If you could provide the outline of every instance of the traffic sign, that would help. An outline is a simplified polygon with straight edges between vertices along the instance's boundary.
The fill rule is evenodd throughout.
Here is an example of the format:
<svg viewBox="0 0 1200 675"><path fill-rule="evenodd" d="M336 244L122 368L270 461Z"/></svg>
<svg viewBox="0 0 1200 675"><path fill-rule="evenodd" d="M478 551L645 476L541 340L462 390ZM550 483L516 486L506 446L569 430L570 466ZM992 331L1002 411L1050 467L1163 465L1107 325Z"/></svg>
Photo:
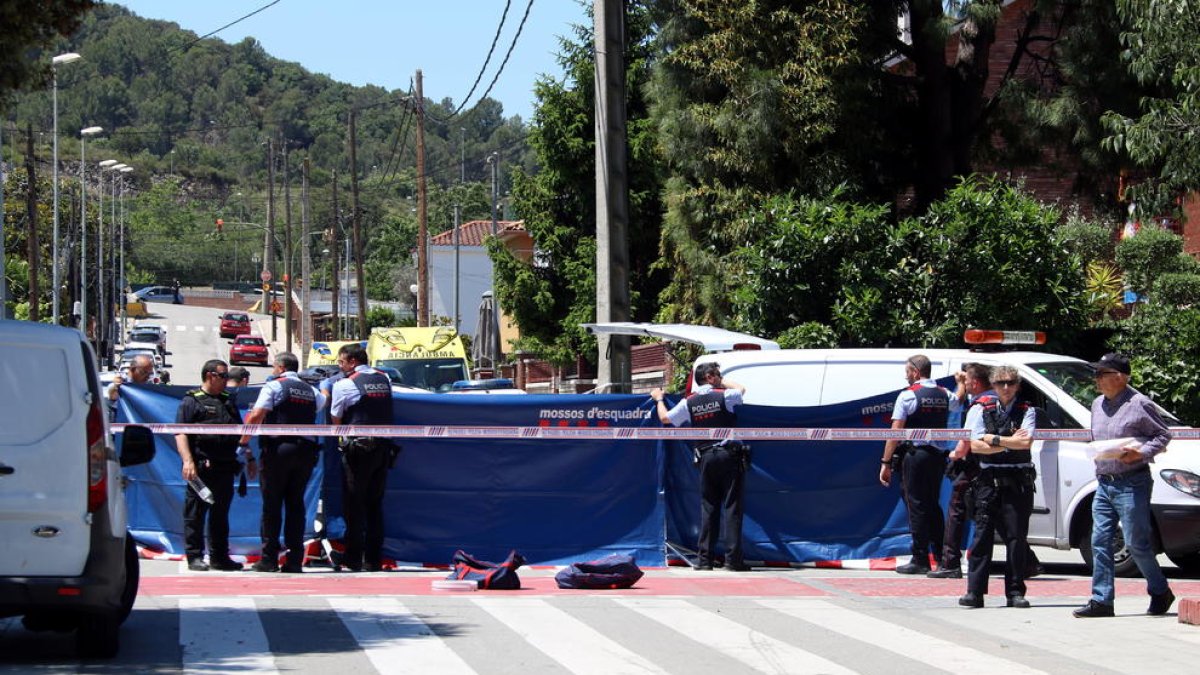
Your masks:
<svg viewBox="0 0 1200 675"><path fill-rule="evenodd" d="M268 292L272 289L270 289L270 284L266 283L264 283L262 287L263 292Z"/></svg>
<svg viewBox="0 0 1200 675"><path fill-rule="evenodd" d="M263 282L267 282L271 281L272 277L271 271L265 269L261 272L260 277Z"/></svg>

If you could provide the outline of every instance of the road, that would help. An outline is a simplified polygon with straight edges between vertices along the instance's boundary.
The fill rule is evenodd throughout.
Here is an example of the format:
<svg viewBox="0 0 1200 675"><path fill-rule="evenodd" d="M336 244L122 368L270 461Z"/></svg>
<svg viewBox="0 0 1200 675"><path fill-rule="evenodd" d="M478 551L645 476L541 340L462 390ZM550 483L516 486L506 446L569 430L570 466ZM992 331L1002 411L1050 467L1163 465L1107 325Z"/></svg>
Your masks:
<svg viewBox="0 0 1200 675"><path fill-rule="evenodd" d="M1032 610L1007 609L996 576L986 609L969 611L955 604L966 582L907 577L884 571L814 569L698 572L680 568L650 569L634 589L623 591L562 591L553 586L553 569L522 569L523 590L442 594L429 586L445 572L423 568L364 575L311 570L302 576L252 573L189 573L174 561L143 561L143 585L135 609L122 631L122 653L111 662L81 663L75 659L70 635L26 633L15 620L0 620L0 672L118 672L473 673L527 675L538 673L915 673L1117 673L1121 672L1194 673L1200 627L1178 623L1174 612L1165 617L1145 617L1146 598L1142 580L1119 580L1115 619L1077 620L1069 612L1086 600L1090 583L1075 553L1046 551L1047 573L1029 582ZM1200 581L1168 570L1177 595L1200 596Z"/></svg>
<svg viewBox="0 0 1200 675"><path fill-rule="evenodd" d="M184 304L156 303L147 304L152 316L143 320L158 323L166 328L168 337L168 355L166 362L171 375L171 385L198 386L200 382L200 370L206 360L216 358L228 361L231 339L220 338L218 331L221 310ZM254 327L270 343L271 315L249 313ZM251 384L261 384L271 372L271 367L241 364L251 371ZM282 318L278 321L277 342L272 346L281 349L284 335Z"/></svg>

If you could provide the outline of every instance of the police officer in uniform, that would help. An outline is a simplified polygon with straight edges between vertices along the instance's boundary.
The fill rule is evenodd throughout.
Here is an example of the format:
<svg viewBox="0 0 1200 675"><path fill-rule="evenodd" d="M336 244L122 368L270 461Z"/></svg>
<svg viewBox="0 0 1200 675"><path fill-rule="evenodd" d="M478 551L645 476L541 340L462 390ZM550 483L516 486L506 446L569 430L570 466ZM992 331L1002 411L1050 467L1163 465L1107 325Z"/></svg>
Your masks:
<svg viewBox="0 0 1200 675"><path fill-rule="evenodd" d="M176 447L182 461L182 476L187 482L199 478L212 493L213 504L206 503L190 486L186 491L184 506L184 530L185 548L189 569L195 571L217 570L228 571L242 570L242 565L229 558L229 512L234 492L234 479L243 471L239 456L239 437L235 434L176 434ZM239 425L242 420L233 400L225 390L228 365L223 361L215 359L206 362L201 369L201 388L188 391L180 402L176 418L176 423L219 424ZM205 521L207 520L209 563L203 562ZM252 454L247 462L254 463Z"/></svg>
<svg viewBox="0 0 1200 675"><path fill-rule="evenodd" d="M879 478L882 485L889 486L892 476L892 467L898 449L903 449L901 469L904 493L912 538L912 558L909 563L897 566L895 572L902 574L926 574L930 572L930 554L939 555L944 533L944 518L940 503L940 490L946 463L947 449L930 443L916 444L892 439L885 442ZM961 401L931 379L932 365L928 357L919 354L910 357L905 363L905 377L910 386L898 395L892 414L892 428L946 429L950 414L961 409Z"/></svg>
<svg viewBox="0 0 1200 675"><path fill-rule="evenodd" d="M382 504L385 492L387 472L400 448L389 440L359 436L342 438L339 445L342 455L343 477L343 509L346 526L345 549L341 564L351 571L381 571L384 528ZM339 350L337 362L346 377L333 383L330 421L335 425L384 425L393 423L391 383L387 375L369 366L366 351L359 342L343 345Z"/></svg>
<svg viewBox="0 0 1200 675"><path fill-rule="evenodd" d="M700 470L701 512L697 570L712 570L714 563L714 546L719 528L723 533L723 544L725 552L725 568L734 571L744 571L748 569L743 560L741 535L744 506L744 477L749 465L749 449L744 443L730 439L718 442L701 441L695 445ZM722 378L718 363L703 363L697 366L694 377L697 386L692 395L682 400L669 410L665 407L662 390L656 387L650 394L655 403L658 416L662 423L680 426L688 422L695 427L735 427L737 420L735 409L741 404L745 391L744 386Z"/></svg>
<svg viewBox="0 0 1200 675"><path fill-rule="evenodd" d="M1032 433L1036 427L1036 410L1026 402L1016 400L1022 379L1013 366L1001 365L993 368L990 375L991 384L997 393L996 398L981 398L968 412L966 426L971 432L971 453L978 456L980 472L974 483L974 511L975 533L970 549L967 593L958 599L961 606L978 609L984 605L995 534L999 532L1006 546L1005 589L1008 607L1027 608L1025 576L1028 563L1028 523L1033 507L1035 470L1031 455Z"/></svg>
<svg viewBox="0 0 1200 675"><path fill-rule="evenodd" d="M260 482L263 507L261 523L262 557L251 569L261 572L279 572L279 538L282 525L287 555L282 571L286 573L301 573L304 558L305 492L319 455L319 447L316 438L293 436L260 436L261 463ZM291 352L281 352L274 358L273 379L264 386L246 420L247 424L309 425L316 422L318 411L325 407L324 395L298 377L299 361ZM242 436L242 444L247 445L250 437Z"/></svg>

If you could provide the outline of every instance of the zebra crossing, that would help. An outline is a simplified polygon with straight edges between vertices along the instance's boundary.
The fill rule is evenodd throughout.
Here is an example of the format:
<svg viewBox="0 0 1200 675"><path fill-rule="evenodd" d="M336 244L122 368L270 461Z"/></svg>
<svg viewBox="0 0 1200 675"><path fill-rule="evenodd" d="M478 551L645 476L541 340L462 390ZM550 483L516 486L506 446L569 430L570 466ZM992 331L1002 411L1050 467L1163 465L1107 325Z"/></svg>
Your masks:
<svg viewBox="0 0 1200 675"><path fill-rule="evenodd" d="M1200 631L1169 618L1153 618L1132 612L1112 620L1080 621L1069 615L1078 598L1043 599L1031 611L996 608L972 611L951 606L944 598L871 598L833 595L803 597L578 595L574 596L525 596L514 594L287 596L153 596L141 598L122 632L122 649L111 668L198 673L349 672L465 674L596 673L928 673L1040 673L1195 672L1194 657L1200 647ZM59 671L76 671L68 637L23 632L17 619L0 619L0 672Z"/></svg>

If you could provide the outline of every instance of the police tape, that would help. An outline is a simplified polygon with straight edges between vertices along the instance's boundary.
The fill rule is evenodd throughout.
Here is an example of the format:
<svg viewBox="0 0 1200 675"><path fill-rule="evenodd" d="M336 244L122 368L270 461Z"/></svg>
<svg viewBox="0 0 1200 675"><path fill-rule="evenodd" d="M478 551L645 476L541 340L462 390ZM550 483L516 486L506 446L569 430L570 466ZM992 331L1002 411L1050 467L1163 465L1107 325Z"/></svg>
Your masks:
<svg viewBox="0 0 1200 675"><path fill-rule="evenodd" d="M368 425L304 425L134 424L118 423L110 426L115 433L120 433L127 426L142 426L157 434L335 437L351 436L408 439L472 439L555 440L703 440L715 441L734 439L745 441L876 441L896 440L918 442L969 440L970 431L965 429L777 428L710 428L534 426L528 427L476 426ZM1090 430L1071 429L1067 430L1038 430L1032 433L1033 440L1053 441L1060 440L1087 442L1092 440ZM1181 440L1200 440L1200 428L1172 429L1173 438Z"/></svg>

